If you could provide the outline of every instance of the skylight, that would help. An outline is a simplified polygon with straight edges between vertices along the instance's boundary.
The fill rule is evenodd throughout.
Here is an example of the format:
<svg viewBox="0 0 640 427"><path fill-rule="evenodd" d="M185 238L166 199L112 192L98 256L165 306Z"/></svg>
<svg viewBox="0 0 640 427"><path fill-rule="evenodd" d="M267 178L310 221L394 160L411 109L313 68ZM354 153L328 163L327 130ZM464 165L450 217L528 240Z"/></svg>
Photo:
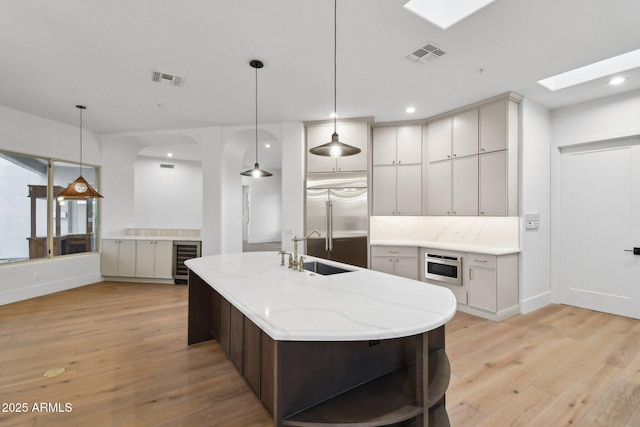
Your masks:
<svg viewBox="0 0 640 427"><path fill-rule="evenodd" d="M538 81L538 83L550 90L555 91L621 72L640 67L640 49L633 51L585 66L550 77Z"/></svg>
<svg viewBox="0 0 640 427"><path fill-rule="evenodd" d="M405 8L419 16L444 30L478 11L495 0L409 0L404 6Z"/></svg>

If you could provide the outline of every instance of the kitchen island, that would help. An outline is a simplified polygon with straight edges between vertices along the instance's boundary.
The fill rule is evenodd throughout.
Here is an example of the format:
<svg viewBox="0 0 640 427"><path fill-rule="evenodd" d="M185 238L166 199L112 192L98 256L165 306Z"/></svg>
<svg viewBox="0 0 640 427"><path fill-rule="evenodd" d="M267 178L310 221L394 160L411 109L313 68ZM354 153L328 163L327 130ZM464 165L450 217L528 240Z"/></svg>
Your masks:
<svg viewBox="0 0 640 427"><path fill-rule="evenodd" d="M449 425L444 404L450 373L445 347L444 325L455 315L456 300L448 289L365 269L310 257L306 261L321 263L317 273L308 271L300 272L280 265L280 256L274 252L256 252L217 255L189 260L189 287L188 344L216 339L239 371L273 417L275 426L357 425L362 426L402 425L432 426ZM323 263L328 270L343 269L348 271L329 275L320 274Z"/></svg>

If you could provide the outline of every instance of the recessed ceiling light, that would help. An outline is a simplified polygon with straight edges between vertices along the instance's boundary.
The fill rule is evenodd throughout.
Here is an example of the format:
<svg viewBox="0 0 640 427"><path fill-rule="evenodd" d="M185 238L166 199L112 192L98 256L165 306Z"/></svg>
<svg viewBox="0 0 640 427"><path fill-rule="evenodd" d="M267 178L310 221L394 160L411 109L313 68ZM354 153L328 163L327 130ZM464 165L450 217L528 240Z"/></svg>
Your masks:
<svg viewBox="0 0 640 427"><path fill-rule="evenodd" d="M590 81L635 68L640 67L640 49L607 59L550 77L545 79L539 80L538 83L552 91L558 90Z"/></svg>
<svg viewBox="0 0 640 427"><path fill-rule="evenodd" d="M268 143L266 143L265 146L265 148L270 148L271 145Z"/></svg>
<svg viewBox="0 0 640 427"><path fill-rule="evenodd" d="M618 77L613 77L609 82L610 85L619 85L625 82L626 80L626 78L625 77L617 76Z"/></svg>
<svg viewBox="0 0 640 427"><path fill-rule="evenodd" d="M167 155L167 157L171 157L174 155L170 152L168 152Z"/></svg>
<svg viewBox="0 0 640 427"><path fill-rule="evenodd" d="M475 13L495 0L411 0L404 4L405 8L419 16L444 30L458 22Z"/></svg>
<svg viewBox="0 0 640 427"><path fill-rule="evenodd" d="M410 114L415 113L416 110L415 107L407 107L405 111Z"/></svg>

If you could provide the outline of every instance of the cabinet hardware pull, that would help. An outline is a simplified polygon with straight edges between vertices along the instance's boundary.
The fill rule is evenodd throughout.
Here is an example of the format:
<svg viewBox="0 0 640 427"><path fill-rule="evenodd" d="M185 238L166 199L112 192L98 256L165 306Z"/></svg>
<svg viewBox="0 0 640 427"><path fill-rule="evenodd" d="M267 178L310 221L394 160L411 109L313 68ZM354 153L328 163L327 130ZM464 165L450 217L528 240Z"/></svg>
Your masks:
<svg viewBox="0 0 640 427"><path fill-rule="evenodd" d="M389 253L391 253L396 254L400 252L398 251L389 251Z"/></svg>
<svg viewBox="0 0 640 427"><path fill-rule="evenodd" d="M453 154L453 158L456 158L458 156L455 154Z"/></svg>
<svg viewBox="0 0 640 427"><path fill-rule="evenodd" d="M480 262L485 263L489 261L485 260L474 259L475 262Z"/></svg>
<svg viewBox="0 0 640 427"><path fill-rule="evenodd" d="M469 272L469 278L471 281L472 277L472 270L470 267Z"/></svg>

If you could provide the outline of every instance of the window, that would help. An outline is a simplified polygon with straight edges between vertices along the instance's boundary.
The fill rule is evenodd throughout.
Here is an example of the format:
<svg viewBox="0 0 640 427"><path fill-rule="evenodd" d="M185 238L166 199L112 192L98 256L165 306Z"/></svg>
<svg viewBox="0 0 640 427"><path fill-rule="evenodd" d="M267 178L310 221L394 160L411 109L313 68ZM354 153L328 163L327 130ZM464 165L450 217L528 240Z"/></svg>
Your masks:
<svg viewBox="0 0 640 427"><path fill-rule="evenodd" d="M97 199L77 200L57 200L55 196L80 174L80 169L77 164L55 161L48 159L0 151L0 204L2 211L0 218L0 263L4 263L95 251L97 247ZM97 167L83 166L82 175L91 185L96 186L97 176ZM51 177L52 181L53 194L49 194L50 171L54 172Z"/></svg>

